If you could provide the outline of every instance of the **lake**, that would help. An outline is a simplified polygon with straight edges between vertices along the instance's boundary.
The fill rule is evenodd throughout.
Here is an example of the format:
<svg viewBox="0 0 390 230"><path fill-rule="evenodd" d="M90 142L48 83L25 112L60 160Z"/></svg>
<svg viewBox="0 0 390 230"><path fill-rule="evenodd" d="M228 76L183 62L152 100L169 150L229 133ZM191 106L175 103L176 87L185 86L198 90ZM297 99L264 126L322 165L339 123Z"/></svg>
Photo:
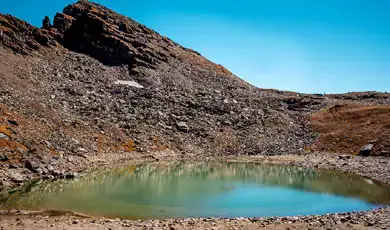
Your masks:
<svg viewBox="0 0 390 230"><path fill-rule="evenodd" d="M189 162L156 162L112 169L107 169L90 172L82 177L70 180L63 179L34 181L25 186L8 191L0 195L0 209L50 210L71 211L89 215L135 219L201 217L261 217L307 215L368 210L374 208L390 204L390 187L372 180L355 175L351 175L328 170L318 170L289 166L268 165L251 163Z"/></svg>

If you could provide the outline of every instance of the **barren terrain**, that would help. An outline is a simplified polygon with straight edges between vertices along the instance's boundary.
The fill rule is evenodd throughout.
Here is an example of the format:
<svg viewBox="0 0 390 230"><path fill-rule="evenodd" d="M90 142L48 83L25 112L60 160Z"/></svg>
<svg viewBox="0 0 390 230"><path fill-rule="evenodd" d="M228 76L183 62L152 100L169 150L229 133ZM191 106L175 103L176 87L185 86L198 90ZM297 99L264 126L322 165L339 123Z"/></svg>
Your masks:
<svg viewBox="0 0 390 230"><path fill-rule="evenodd" d="M40 29L9 15L0 14L0 66L0 191L4 191L35 178L77 177L77 173L99 167L109 167L136 162L164 160L228 160L297 165L304 167L326 168L363 175L390 184L389 154L390 148L390 93L366 92L335 95L312 95L257 88L239 78L220 65L211 62L195 51L186 48L132 20L97 4L85 2L79 2L68 6L54 17L52 23ZM262 227L278 229L327 228L351 229L390 228L389 208L361 213L335 214L323 216L261 219L209 219L137 221L115 220L76 216L72 214L53 216L48 213L35 214L19 212L2 212L0 226L4 229L78 229L163 228L178 229L182 228L203 229L255 229ZM369 157L356 156L362 147L372 143L373 147Z"/></svg>

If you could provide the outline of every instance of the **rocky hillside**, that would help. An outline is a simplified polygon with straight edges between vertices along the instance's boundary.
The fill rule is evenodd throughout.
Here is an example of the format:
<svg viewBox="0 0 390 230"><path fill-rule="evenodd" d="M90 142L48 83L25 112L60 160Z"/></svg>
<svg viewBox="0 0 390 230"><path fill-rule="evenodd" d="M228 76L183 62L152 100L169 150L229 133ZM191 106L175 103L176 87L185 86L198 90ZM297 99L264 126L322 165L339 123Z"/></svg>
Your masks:
<svg viewBox="0 0 390 230"><path fill-rule="evenodd" d="M4 167L15 167L26 166L32 170L41 173L53 170L53 161L60 161L68 165L83 164L92 156L104 156L109 153L138 154L154 157L168 154L181 156L214 155L276 155L288 153L304 154L308 149L316 136L311 130L309 115L327 105L326 97L319 95L302 95L294 93L258 89L237 77L220 65L212 63L195 51L183 47L136 22L97 4L85 2L78 2L64 8L63 12L56 14L51 22L48 16L44 18L42 28L37 28L12 16L0 14L0 82L0 156Z"/></svg>
<svg viewBox="0 0 390 230"><path fill-rule="evenodd" d="M46 17L41 30L9 15L0 15L0 27L3 33L0 42L1 87L0 92L2 136L0 140L3 158L16 163L35 156L87 156L112 152L128 152L195 155L254 154L264 154L303 153L305 148L310 145L312 139L306 114L321 107L321 99L293 106L300 101L276 93L264 91L252 86L235 76L223 67L209 61L198 53L184 47L132 20L95 3L79 2L65 7L62 13L57 13L52 23Z"/></svg>

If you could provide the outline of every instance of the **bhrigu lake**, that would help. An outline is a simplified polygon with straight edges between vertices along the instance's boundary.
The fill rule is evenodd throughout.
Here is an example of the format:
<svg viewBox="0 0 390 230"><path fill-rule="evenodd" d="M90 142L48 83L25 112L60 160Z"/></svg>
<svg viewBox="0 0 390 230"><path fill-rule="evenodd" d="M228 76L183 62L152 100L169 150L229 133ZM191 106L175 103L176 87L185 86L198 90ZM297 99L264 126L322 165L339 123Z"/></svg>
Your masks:
<svg viewBox="0 0 390 230"><path fill-rule="evenodd" d="M390 204L390 187L372 180L355 175L346 174L327 170L316 170L297 167L269 165L250 163L219 163L215 162L197 163L169 162L158 162L146 164L91 172L82 177L70 180L35 181L23 187L5 192L0 196L0 209L48 210L69 211L96 216L116 217L134 219L201 217L259 217L305 215L368 210L374 208Z"/></svg>

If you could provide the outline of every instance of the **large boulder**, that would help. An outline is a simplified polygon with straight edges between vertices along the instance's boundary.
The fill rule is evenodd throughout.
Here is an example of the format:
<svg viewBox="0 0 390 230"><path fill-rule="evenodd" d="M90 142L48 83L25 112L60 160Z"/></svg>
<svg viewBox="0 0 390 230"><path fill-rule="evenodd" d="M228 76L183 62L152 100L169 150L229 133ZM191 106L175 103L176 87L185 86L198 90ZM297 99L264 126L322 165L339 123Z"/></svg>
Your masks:
<svg viewBox="0 0 390 230"><path fill-rule="evenodd" d="M39 167L41 166L39 161L34 159L28 159L30 160L26 160L25 165L25 167L33 172L38 173L43 170Z"/></svg>
<svg viewBox="0 0 390 230"><path fill-rule="evenodd" d="M360 149L359 156L363 156L366 157L370 156L374 146L373 144L367 144L369 145L365 145L361 150Z"/></svg>

